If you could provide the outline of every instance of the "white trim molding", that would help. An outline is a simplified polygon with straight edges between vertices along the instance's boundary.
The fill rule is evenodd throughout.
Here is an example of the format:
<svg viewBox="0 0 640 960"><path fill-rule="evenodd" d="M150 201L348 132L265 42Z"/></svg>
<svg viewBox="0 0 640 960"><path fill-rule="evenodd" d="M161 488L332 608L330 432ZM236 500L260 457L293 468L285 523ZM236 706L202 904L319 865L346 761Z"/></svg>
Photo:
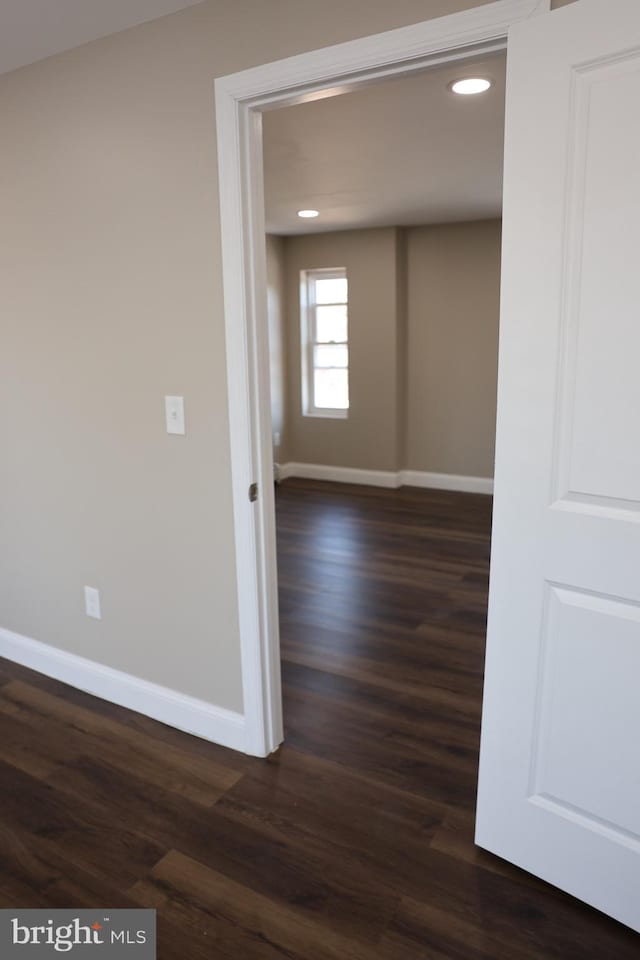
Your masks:
<svg viewBox="0 0 640 960"><path fill-rule="evenodd" d="M438 473L409 470L394 471L383 471L299 462L288 462L279 467L279 480L284 480L290 477L390 488L406 486L485 494L493 494L493 478Z"/></svg>
<svg viewBox="0 0 640 960"><path fill-rule="evenodd" d="M549 11L551 0L500 0L464 11L291 57L216 79L215 90L231 459L236 559L236 574L247 744L251 753L267 756L283 740L273 485L273 463L266 305L266 266L262 150L262 111L356 90L375 80L406 76L420 70L506 49L508 32L516 23ZM247 490L252 483L258 483L258 501L250 503Z"/></svg>
<svg viewBox="0 0 640 960"><path fill-rule="evenodd" d="M426 488L473 493L485 494L489 495L493 494L494 478L470 476L408 470L402 470L399 474L399 485Z"/></svg>
<svg viewBox="0 0 640 960"><path fill-rule="evenodd" d="M144 680L0 627L0 656L105 700L142 714L185 732L238 751L247 752L244 716L170 689Z"/></svg>
<svg viewBox="0 0 640 960"><path fill-rule="evenodd" d="M280 480L293 477L390 488L398 487L398 474L394 472L297 462L289 462L280 466Z"/></svg>

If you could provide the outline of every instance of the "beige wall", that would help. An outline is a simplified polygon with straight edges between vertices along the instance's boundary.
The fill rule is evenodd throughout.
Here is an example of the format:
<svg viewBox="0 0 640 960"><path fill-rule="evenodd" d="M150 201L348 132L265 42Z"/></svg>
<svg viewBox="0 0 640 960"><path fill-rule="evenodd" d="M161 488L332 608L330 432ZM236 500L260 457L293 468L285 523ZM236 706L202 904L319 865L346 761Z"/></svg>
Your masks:
<svg viewBox="0 0 640 960"><path fill-rule="evenodd" d="M213 78L299 52L480 5L464 0L267 0L213 0L85 46L0 78L0 275L0 450L0 626L232 709L242 709L232 520L213 91ZM185 439L165 435L162 403L167 392L185 395L188 433ZM102 591L103 621L88 621L82 609L82 585L97 585Z"/></svg>
<svg viewBox="0 0 640 960"><path fill-rule="evenodd" d="M394 228L348 231L285 238L288 333L288 455L293 461L393 471L397 460L397 410L396 365L397 351L396 254L397 232ZM350 406L348 419L335 419L303 416L301 403L300 274L301 270L345 266L349 282Z"/></svg>
<svg viewBox="0 0 640 960"><path fill-rule="evenodd" d="M413 470L487 477L493 477L495 431L500 271L500 221L481 222L412 228L407 233L408 297L407 435L406 468Z"/></svg>
<svg viewBox="0 0 640 960"><path fill-rule="evenodd" d="M283 463L287 458L287 429L286 406L287 384L286 352L285 283L284 239L277 236L267 235L266 240L267 268L267 310L269 341L272 430L274 463Z"/></svg>
<svg viewBox="0 0 640 960"><path fill-rule="evenodd" d="M292 237L284 240L288 338L287 453L290 461L389 471L401 469L489 477L493 476L500 263L500 221L482 221L442 226L361 230ZM300 360L300 271L329 266L346 266L349 280L350 404L347 420L302 416ZM279 403L280 391L276 383L275 406Z"/></svg>

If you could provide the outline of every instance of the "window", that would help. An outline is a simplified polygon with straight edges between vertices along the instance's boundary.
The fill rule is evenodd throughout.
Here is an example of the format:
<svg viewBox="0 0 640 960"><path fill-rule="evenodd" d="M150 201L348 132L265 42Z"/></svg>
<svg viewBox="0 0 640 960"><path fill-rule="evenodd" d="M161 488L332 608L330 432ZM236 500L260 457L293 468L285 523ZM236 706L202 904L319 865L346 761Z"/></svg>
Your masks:
<svg viewBox="0 0 640 960"><path fill-rule="evenodd" d="M302 408L305 416L344 418L348 416L349 401L348 366L348 282L345 268L301 271Z"/></svg>

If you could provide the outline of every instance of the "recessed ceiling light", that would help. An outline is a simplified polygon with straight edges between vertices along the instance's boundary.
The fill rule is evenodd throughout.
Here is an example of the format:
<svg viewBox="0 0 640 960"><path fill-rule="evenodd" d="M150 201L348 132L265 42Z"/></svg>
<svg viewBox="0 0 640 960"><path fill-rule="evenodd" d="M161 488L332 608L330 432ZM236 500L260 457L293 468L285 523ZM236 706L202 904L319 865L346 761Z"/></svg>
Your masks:
<svg viewBox="0 0 640 960"><path fill-rule="evenodd" d="M475 78L471 77L457 80L450 85L450 89L455 93L461 95L473 95L485 92L491 87L492 83L486 78Z"/></svg>
<svg viewBox="0 0 640 960"><path fill-rule="evenodd" d="M315 218L319 216L319 211L314 209L305 209L297 211L297 216L304 219L309 218Z"/></svg>

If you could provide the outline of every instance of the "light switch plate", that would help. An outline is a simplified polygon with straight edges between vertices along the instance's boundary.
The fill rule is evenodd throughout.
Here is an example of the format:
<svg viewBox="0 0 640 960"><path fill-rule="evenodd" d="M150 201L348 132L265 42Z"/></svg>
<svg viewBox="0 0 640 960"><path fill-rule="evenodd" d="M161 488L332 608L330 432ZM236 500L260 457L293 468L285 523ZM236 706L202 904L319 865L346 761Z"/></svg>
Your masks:
<svg viewBox="0 0 640 960"><path fill-rule="evenodd" d="M86 615L94 619L101 620L101 611L99 590L93 587L85 586L84 588L85 600L85 607Z"/></svg>
<svg viewBox="0 0 640 960"><path fill-rule="evenodd" d="M165 396L166 425L167 433L174 435L186 435L185 427L184 398L179 396Z"/></svg>

